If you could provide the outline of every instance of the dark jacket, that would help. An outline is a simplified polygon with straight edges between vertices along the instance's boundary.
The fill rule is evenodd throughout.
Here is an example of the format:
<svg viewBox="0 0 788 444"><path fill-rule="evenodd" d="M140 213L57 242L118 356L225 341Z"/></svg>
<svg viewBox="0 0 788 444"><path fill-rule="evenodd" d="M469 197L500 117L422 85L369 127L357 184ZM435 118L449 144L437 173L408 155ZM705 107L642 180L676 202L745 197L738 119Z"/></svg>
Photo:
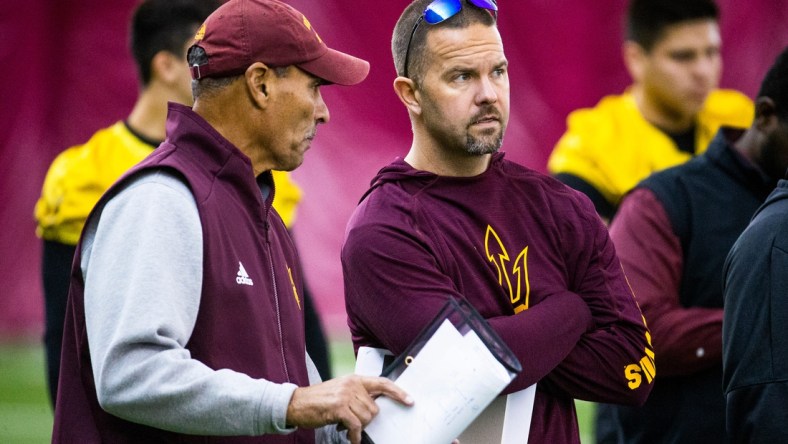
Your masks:
<svg viewBox="0 0 788 444"><path fill-rule="evenodd" d="M725 300L723 334L723 388L725 394L728 432L734 442L765 443L788 442L788 410L786 402L788 398L788 181L783 180L753 217L752 221L731 249L724 267L724 294Z"/></svg>

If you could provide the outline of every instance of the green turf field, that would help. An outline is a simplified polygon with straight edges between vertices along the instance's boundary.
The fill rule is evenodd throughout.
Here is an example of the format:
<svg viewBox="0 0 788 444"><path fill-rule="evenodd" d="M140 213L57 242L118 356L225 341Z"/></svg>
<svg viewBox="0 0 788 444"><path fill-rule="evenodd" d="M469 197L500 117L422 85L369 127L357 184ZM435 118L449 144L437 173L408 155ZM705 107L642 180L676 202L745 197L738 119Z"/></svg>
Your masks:
<svg viewBox="0 0 788 444"><path fill-rule="evenodd" d="M46 391L43 349L39 344L0 344L0 442L14 444L45 443L51 441L52 415Z"/></svg>
<svg viewBox="0 0 788 444"><path fill-rule="evenodd" d="M38 343L0 343L0 444L31 444L47 443L51 441L52 415L46 393L46 388L43 349ZM350 343L346 341L335 341L331 343L332 364L335 375L343 375L353 372L353 352ZM591 426L592 404L578 401L577 406L581 432L582 443L592 443Z"/></svg>

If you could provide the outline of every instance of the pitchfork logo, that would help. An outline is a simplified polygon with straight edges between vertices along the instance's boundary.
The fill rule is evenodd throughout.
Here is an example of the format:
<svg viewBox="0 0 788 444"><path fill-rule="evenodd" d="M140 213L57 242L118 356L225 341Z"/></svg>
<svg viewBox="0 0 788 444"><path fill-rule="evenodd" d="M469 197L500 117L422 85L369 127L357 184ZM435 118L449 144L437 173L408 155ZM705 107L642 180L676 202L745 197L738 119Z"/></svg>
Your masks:
<svg viewBox="0 0 788 444"><path fill-rule="evenodd" d="M510 254L498 235L492 227L488 225L485 237L485 243L486 257L497 269L499 283L509 295L511 304L516 314L528 308L530 291L530 287L527 262L528 246L522 249L514 259L513 264Z"/></svg>
<svg viewBox="0 0 788 444"><path fill-rule="evenodd" d="M317 39L320 43L323 43L322 39L314 29L309 21L306 17L302 15L303 19L303 23L305 27L313 32Z"/></svg>

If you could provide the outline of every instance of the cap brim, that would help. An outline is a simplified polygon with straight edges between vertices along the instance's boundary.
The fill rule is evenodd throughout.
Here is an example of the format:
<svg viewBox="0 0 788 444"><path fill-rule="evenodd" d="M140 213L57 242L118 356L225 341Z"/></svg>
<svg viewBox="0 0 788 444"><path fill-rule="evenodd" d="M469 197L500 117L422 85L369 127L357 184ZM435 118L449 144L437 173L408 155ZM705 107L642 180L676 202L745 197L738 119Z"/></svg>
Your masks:
<svg viewBox="0 0 788 444"><path fill-rule="evenodd" d="M365 79L369 72L370 66L368 62L350 55L328 48L326 52L316 59L303 63L296 64L302 69L328 82L341 85L354 85L359 83Z"/></svg>

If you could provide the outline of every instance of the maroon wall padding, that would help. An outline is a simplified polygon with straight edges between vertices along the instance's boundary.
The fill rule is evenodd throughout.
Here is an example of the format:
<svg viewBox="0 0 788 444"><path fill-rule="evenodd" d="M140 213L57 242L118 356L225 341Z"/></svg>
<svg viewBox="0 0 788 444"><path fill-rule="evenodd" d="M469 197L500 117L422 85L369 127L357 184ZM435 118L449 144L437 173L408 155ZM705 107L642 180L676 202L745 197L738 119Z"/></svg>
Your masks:
<svg viewBox="0 0 788 444"><path fill-rule="evenodd" d="M126 116L137 94L136 74L127 47L128 20L135 1L71 0L31 0L5 4L0 15L0 194L0 276L0 337L41 334L43 317L40 270L40 242L34 235L33 209L48 165L59 152L71 145L83 142L96 130ZM291 0L291 4L305 13L322 38L330 45L371 61L371 74L365 82L355 87L328 86L323 91L331 113L331 122L320 129L302 167L293 174L305 191L295 230L310 284L328 329L335 334L346 334L339 251L346 222L372 176L381 166L406 153L411 139L407 113L392 91L394 72L390 51L391 31L406 1ZM605 94L622 92L629 80L621 59L622 19L626 1L595 2L586 0L500 0L500 28L510 65L511 116L503 148L509 158L543 172L549 152L565 128L565 116L575 108L592 105ZM737 88L753 98L764 73L788 41L788 10L781 0L721 1L724 68L722 87Z"/></svg>

